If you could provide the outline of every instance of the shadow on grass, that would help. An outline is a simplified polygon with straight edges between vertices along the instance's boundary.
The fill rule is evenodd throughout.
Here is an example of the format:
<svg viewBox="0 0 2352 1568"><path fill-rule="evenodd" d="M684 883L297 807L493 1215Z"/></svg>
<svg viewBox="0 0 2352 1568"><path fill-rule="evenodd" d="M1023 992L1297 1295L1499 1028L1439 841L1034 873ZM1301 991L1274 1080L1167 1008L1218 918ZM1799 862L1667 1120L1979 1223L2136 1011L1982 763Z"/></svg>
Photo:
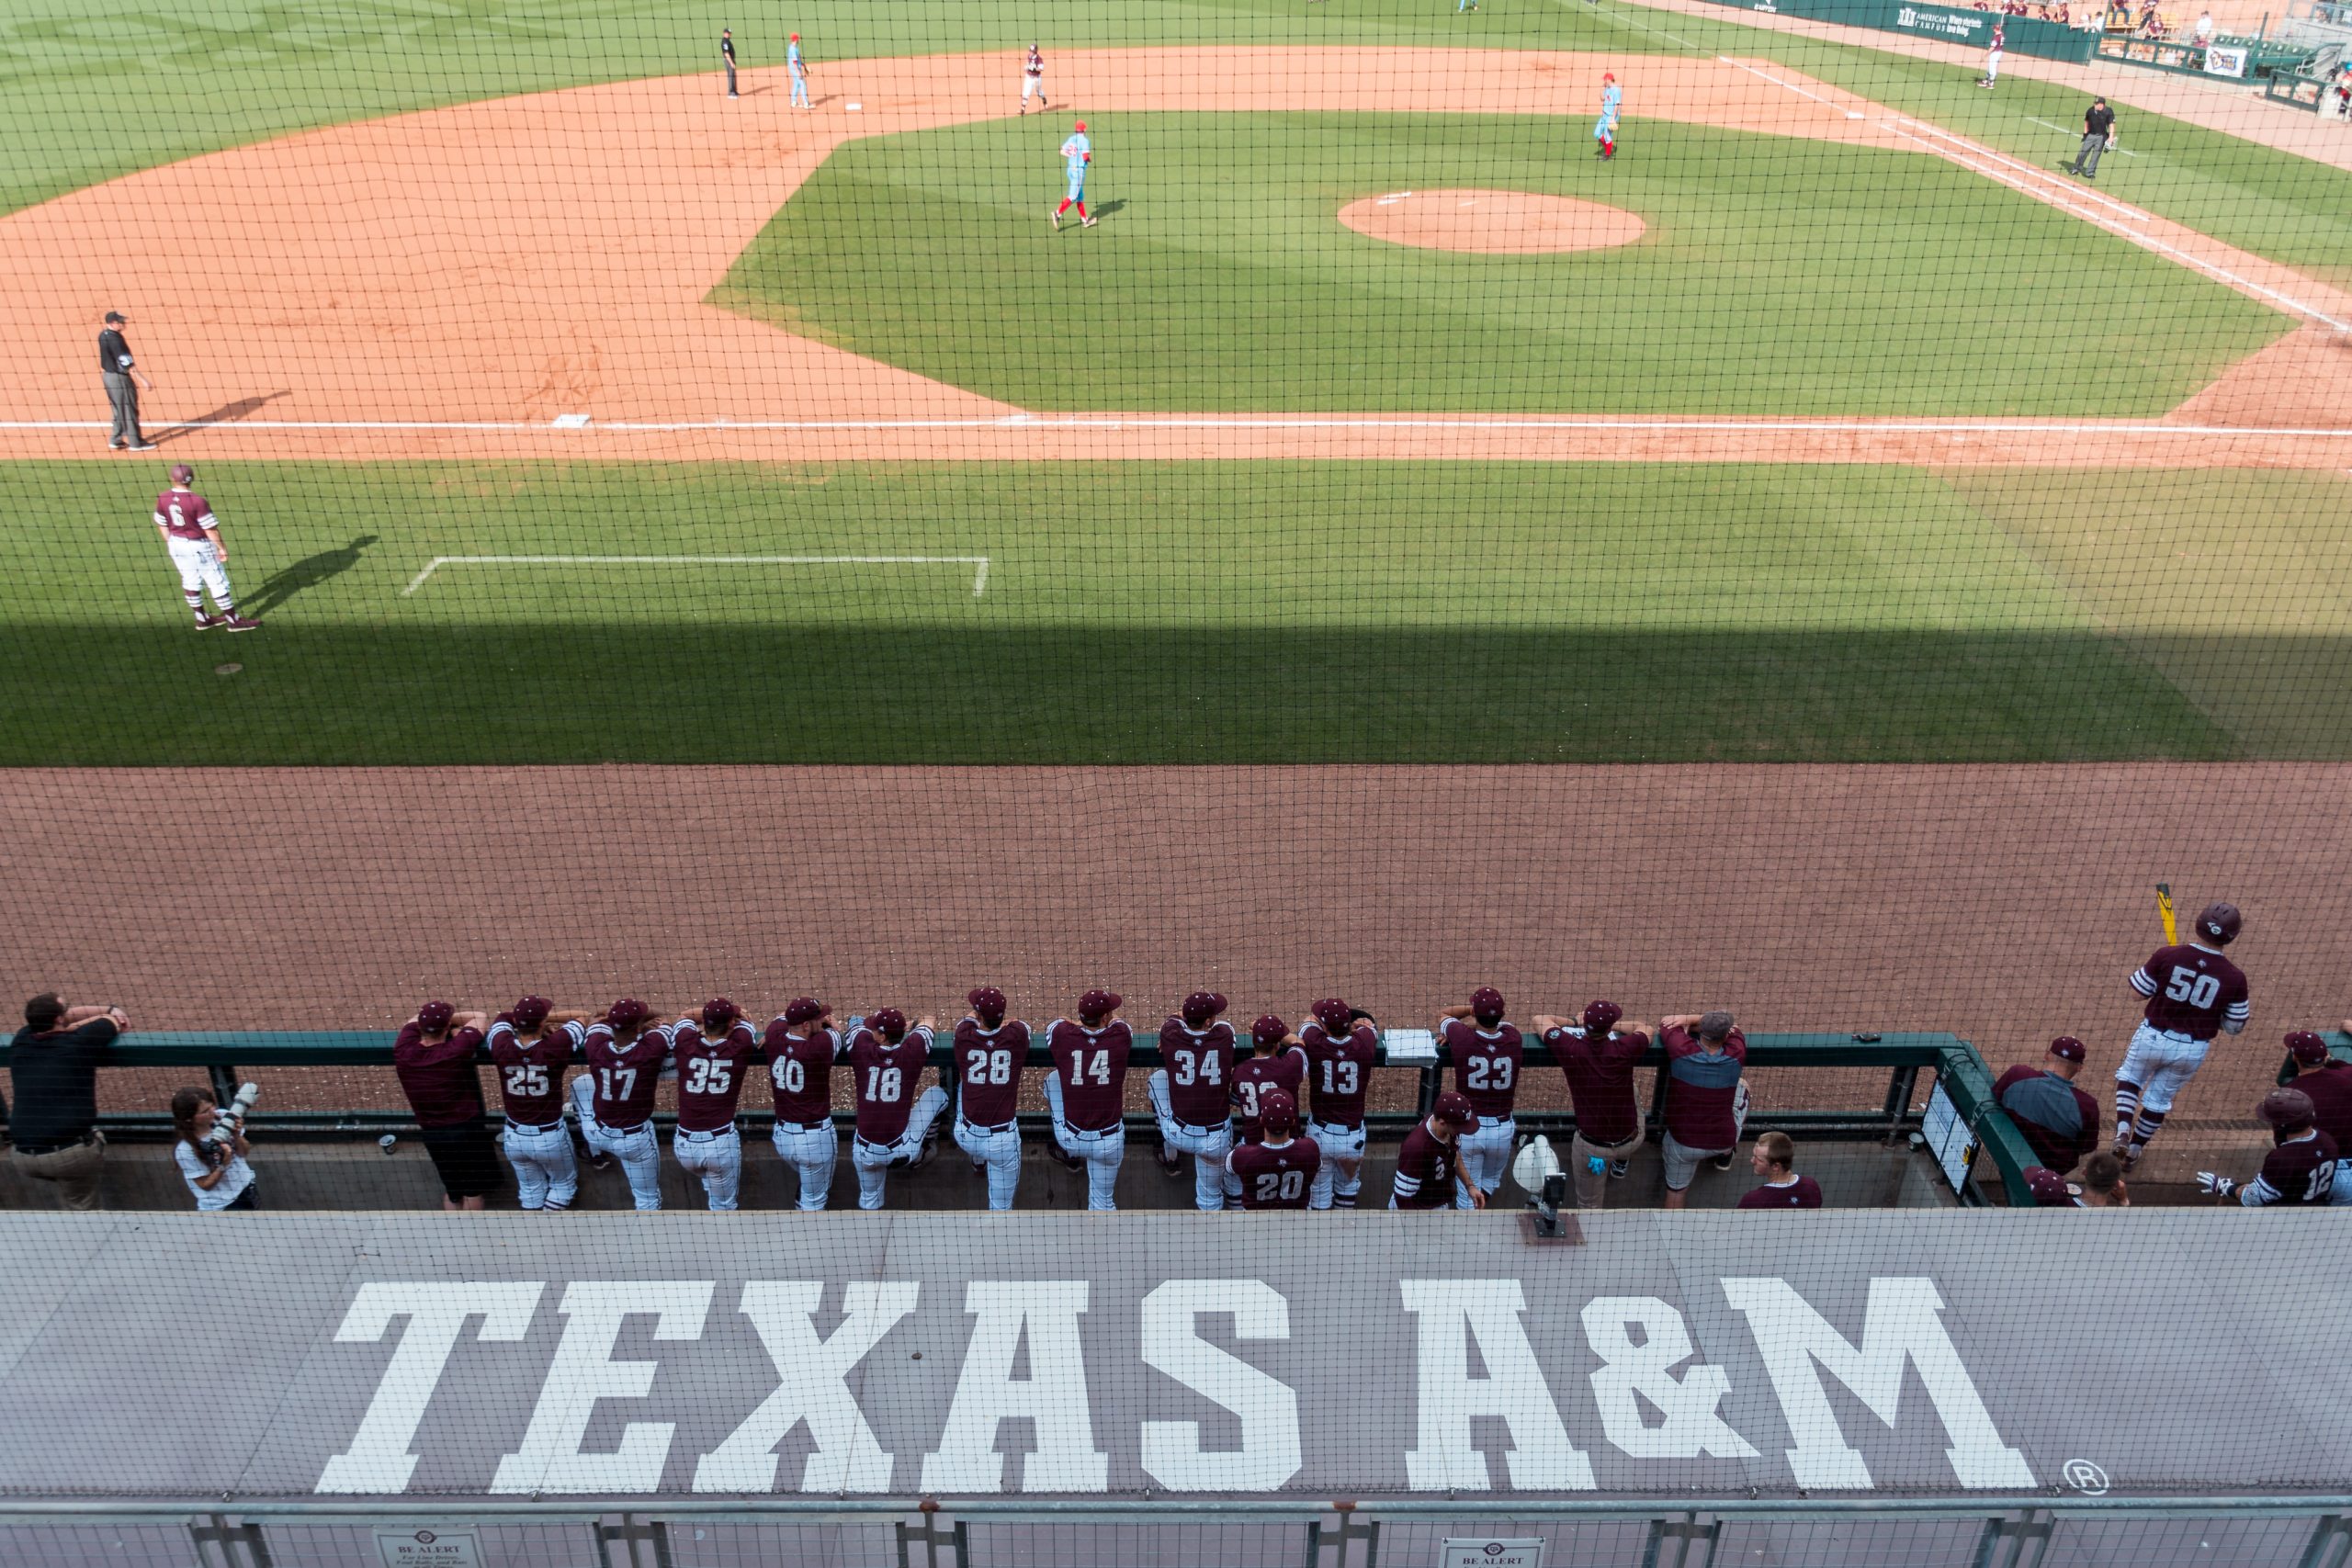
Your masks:
<svg viewBox="0 0 2352 1568"><path fill-rule="evenodd" d="M739 626L646 621L591 629L566 624L455 625L442 629L273 626L234 643L240 671L219 676L221 639L179 628L15 625L0 631L15 699L0 711L0 763L567 762L675 760L933 763L1159 763L1235 761L1997 761L2239 758L2246 750L2130 647L2093 635L1283 629L1254 633L1091 627L968 632L916 625ZM2285 682L2299 670L2342 669L2352 645L2334 639L2203 640L2199 670ZM2342 705L2323 707L2313 681L2314 723L2294 756L2352 756Z"/></svg>

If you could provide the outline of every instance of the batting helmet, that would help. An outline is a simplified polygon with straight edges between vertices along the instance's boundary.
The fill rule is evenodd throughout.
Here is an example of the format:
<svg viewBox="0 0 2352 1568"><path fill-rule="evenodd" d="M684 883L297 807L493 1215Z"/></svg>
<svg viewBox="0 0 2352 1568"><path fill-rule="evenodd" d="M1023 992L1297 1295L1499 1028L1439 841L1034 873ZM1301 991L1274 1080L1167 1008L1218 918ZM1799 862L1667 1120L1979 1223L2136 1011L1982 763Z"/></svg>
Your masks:
<svg viewBox="0 0 2352 1568"><path fill-rule="evenodd" d="M553 1008L548 998L537 996L526 996L515 1003L510 1014L514 1027L527 1033L537 1031L545 1021Z"/></svg>
<svg viewBox="0 0 2352 1568"><path fill-rule="evenodd" d="M1311 1010L1314 1016L1327 1031L1334 1034L1344 1034L1351 1030L1353 1021L1353 1013L1348 1003L1342 999L1332 998L1319 1000L1313 1004Z"/></svg>
<svg viewBox="0 0 2352 1568"><path fill-rule="evenodd" d="M1262 1095L1260 1104L1261 1122L1264 1131L1271 1134L1295 1133L1300 1123L1295 1099L1286 1091L1271 1090Z"/></svg>
<svg viewBox="0 0 2352 1568"><path fill-rule="evenodd" d="M1481 1025L1492 1025L1504 1018L1505 999L1497 988L1490 987L1481 987L1471 995L1470 1003L1473 1016Z"/></svg>
<svg viewBox="0 0 2352 1568"><path fill-rule="evenodd" d="M605 1016L605 1022L616 1029L633 1029L650 1017L650 1010L641 1001L632 998L623 998L611 1004Z"/></svg>
<svg viewBox="0 0 2352 1568"><path fill-rule="evenodd" d="M968 991L967 999L979 1021L992 1027L1003 1019L1008 1008L1007 999L1001 989L992 986L983 986Z"/></svg>
<svg viewBox="0 0 2352 1568"><path fill-rule="evenodd" d="M2312 1031L2296 1031L2286 1035L2284 1043L2299 1066L2309 1067L2321 1066L2328 1060L2330 1053L2324 1038Z"/></svg>
<svg viewBox="0 0 2352 1568"><path fill-rule="evenodd" d="M1589 1037L1604 1038L1623 1018L1623 1010L1617 1003L1603 999L1597 999L1589 1003L1582 1015L1583 1024Z"/></svg>
<svg viewBox="0 0 2352 1568"><path fill-rule="evenodd" d="M2286 1088L2272 1090L2261 1102L2257 1113L2263 1122L2280 1131L2290 1131L2310 1125L2315 1118L2315 1108L2310 1097L2301 1090Z"/></svg>
<svg viewBox="0 0 2352 1568"><path fill-rule="evenodd" d="M813 998L802 997L789 1002L784 1015L786 1024L795 1028L823 1017L827 1010L824 1005Z"/></svg>
<svg viewBox="0 0 2352 1568"><path fill-rule="evenodd" d="M2210 941L2225 945L2237 938L2242 929L2243 918L2236 907L2225 902L2216 902L2206 907L2198 916L2195 925L2196 932Z"/></svg>
<svg viewBox="0 0 2352 1568"><path fill-rule="evenodd" d="M723 997L715 997L705 1002L702 1010L703 1024L707 1029L722 1032L729 1029L741 1015L739 1008L730 1000Z"/></svg>
<svg viewBox="0 0 2352 1568"><path fill-rule="evenodd" d="M1083 120L1080 120L1075 123L1075 130L1079 132L1084 132L1087 129L1086 124Z"/></svg>
<svg viewBox="0 0 2352 1568"><path fill-rule="evenodd" d="M1261 1046L1269 1046L1280 1043L1289 1033L1288 1026L1280 1017L1270 1014L1259 1017L1251 1026L1252 1040Z"/></svg>
<svg viewBox="0 0 2352 1568"><path fill-rule="evenodd" d="M195 476L191 465L181 463L173 466L169 471L169 479L174 485L185 485L192 482Z"/></svg>
<svg viewBox="0 0 2352 1568"><path fill-rule="evenodd" d="M1183 1022L1195 1028L1203 1027L1227 1008L1227 998L1221 994L1204 990L1197 990L1184 998L1181 1010Z"/></svg>
<svg viewBox="0 0 2352 1568"><path fill-rule="evenodd" d="M419 1026L425 1033L438 1033L449 1027L455 1013L454 1006L445 1001L432 1000L420 1007L416 1016Z"/></svg>

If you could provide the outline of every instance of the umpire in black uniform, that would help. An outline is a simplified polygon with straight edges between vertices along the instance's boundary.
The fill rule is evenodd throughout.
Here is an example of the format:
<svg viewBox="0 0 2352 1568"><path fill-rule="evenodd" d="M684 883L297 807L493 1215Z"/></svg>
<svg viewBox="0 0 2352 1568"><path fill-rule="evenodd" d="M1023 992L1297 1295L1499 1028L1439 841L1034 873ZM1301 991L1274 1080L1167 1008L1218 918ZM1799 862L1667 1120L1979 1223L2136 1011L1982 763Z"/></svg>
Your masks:
<svg viewBox="0 0 2352 1568"><path fill-rule="evenodd" d="M723 28L720 47L727 80L727 98L733 99L739 96L737 89L737 67L735 45L731 34L731 28Z"/></svg>
<svg viewBox="0 0 2352 1568"><path fill-rule="evenodd" d="M128 321L119 311L107 311L99 339L99 361L113 415L108 449L151 450L154 444L146 440L139 426L138 390L153 390L152 384L137 367L121 329Z"/></svg>

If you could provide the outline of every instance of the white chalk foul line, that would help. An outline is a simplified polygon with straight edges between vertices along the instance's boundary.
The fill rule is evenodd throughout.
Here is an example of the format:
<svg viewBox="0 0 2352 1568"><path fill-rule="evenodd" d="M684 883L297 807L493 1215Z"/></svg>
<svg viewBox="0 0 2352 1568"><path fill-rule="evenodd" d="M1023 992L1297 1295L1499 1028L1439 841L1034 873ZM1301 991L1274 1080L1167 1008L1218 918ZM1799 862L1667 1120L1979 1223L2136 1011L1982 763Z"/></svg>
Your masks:
<svg viewBox="0 0 2352 1568"><path fill-rule="evenodd" d="M524 565L872 565L954 564L974 566L972 594L978 598L985 592L990 558L986 556L796 556L759 555L625 556L603 555L482 555L434 557L402 591L401 597L414 595L442 567L467 564Z"/></svg>
<svg viewBox="0 0 2352 1568"><path fill-rule="evenodd" d="M2078 194L2070 186L2064 196L2029 185L1998 166L1973 161L1963 152L1939 145L1936 141L1912 133L1892 121L1889 129L1957 164L2029 195L2249 295L2256 296L2341 333L2352 333L2352 326L2291 296L2245 277L2149 234L2136 232L2107 216L2067 198ZM1921 127L1966 149L1973 145L1930 127ZM1987 150L1986 155L1999 162L2007 161Z"/></svg>
<svg viewBox="0 0 2352 1568"><path fill-rule="evenodd" d="M669 422L616 422L590 426L587 435L768 433L849 434L900 431L1359 430L1436 431L1472 434L1487 430L1702 434L1718 432L1820 432L1877 435L2046 433L2182 437L2302 437L2352 440L2352 430L2317 427L2240 426L2099 421L2034 422L1905 417L1801 420L1735 416L1645 419L1528 415L1378 416L1023 414L1007 417ZM554 434L538 422L243 421L218 425L225 430L269 429L300 432L383 431L414 433L479 432L509 434ZM0 421L0 430L93 430L108 428L106 421Z"/></svg>

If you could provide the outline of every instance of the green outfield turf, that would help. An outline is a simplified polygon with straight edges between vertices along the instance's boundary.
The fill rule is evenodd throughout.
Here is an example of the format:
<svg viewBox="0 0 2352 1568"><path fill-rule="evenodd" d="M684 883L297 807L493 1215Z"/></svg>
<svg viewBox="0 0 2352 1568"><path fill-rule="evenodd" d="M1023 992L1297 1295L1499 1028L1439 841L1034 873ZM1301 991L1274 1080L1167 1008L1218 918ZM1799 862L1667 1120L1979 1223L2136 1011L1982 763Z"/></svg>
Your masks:
<svg viewBox="0 0 2352 1568"><path fill-rule="evenodd" d="M243 603L268 623L252 636L191 632L145 513L150 466L17 463L0 468L0 502L19 540L0 637L11 680L0 746L6 763L658 761L1141 762L1260 761L1994 760L2352 756L2344 479L2294 474L1928 473L1858 468L1396 464L904 466L809 470L749 466L207 465L204 486L226 521ZM412 595L402 592L434 557L539 554L988 556L984 594L969 564L444 564Z"/></svg>
<svg viewBox="0 0 2352 1568"><path fill-rule="evenodd" d="M1679 125L1645 124L1614 163L1595 160L1584 121L1536 117L1148 114L1097 117L1091 197L1106 221L1083 232L1046 220L1063 193L1057 122L999 121L859 141L834 152L740 259L712 301L1026 408L1055 410L1540 411L1658 413L2158 416L2295 321L2161 257L1941 159ZM1385 193L1446 187L1531 189L1630 209L1650 225L1640 242L1610 250L1545 256L1476 255L1396 245L1355 232L1334 218L1344 204ZM2097 288L2000 287L2003 277L2100 280Z"/></svg>

